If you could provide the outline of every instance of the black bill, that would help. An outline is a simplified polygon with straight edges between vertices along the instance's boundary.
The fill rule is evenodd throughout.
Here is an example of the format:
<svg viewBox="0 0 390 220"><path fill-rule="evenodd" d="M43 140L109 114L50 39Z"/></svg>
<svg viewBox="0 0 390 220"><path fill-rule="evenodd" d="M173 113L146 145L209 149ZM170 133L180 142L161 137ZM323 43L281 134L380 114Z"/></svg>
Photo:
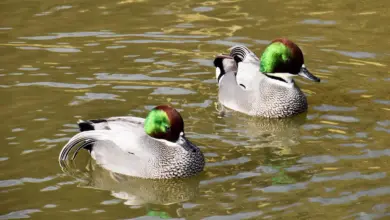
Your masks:
<svg viewBox="0 0 390 220"><path fill-rule="evenodd" d="M320 82L320 78L317 77L310 73L304 65L302 65L301 70L298 74L298 75L310 80L316 82Z"/></svg>
<svg viewBox="0 0 390 220"><path fill-rule="evenodd" d="M190 141L185 137L183 136L185 135L181 135L176 143L180 145L186 150L190 152L197 152L199 148Z"/></svg>

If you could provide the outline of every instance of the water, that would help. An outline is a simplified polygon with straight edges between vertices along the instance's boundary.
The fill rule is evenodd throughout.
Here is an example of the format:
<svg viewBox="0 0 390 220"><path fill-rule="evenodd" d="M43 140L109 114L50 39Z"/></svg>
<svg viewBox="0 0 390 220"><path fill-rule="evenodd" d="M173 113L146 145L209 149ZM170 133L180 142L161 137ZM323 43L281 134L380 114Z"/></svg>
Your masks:
<svg viewBox="0 0 390 220"><path fill-rule="evenodd" d="M285 1L275 0L267 2L231 0L217 1L162 1L140 0L108 1L37 1L3 0L0 4L0 99L2 125L0 144L0 219L65 219L148 219L152 216L193 219L390 219L390 151L389 147L390 135L390 61L388 1ZM121 115L145 116L154 105L169 103L182 112L188 137L201 148L207 157L207 167L202 174L189 180L171 181L140 181L110 173L89 162L87 154L81 154L76 165L81 170L64 173L59 167L57 159L60 149L77 130L75 123L79 118L87 119ZM287 120L263 120L232 113L220 118L215 107L217 90L212 64L213 56L238 43L246 45L259 56L270 40L284 35L299 44L305 55L305 65L323 80L318 84L297 78L298 83L307 95L310 106L308 113Z"/></svg>

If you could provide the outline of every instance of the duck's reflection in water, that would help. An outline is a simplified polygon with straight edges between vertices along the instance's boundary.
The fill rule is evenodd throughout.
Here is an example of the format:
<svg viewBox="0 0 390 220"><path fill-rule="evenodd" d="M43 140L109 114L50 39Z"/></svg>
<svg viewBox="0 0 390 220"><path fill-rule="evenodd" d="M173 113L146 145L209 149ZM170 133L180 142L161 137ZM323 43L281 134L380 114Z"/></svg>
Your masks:
<svg viewBox="0 0 390 220"><path fill-rule="evenodd" d="M76 167L82 167L81 162L69 161L62 165L62 170L69 175L80 180L80 187L90 188L110 191L112 196L124 200L124 204L132 206L147 205L147 204L166 205L183 202L195 198L199 190L199 179L195 176L191 178L175 179L165 179L157 180L136 178L115 173L109 171L96 164L93 160L89 160L87 166L82 171Z"/></svg>
<svg viewBox="0 0 390 220"><path fill-rule="evenodd" d="M232 132L242 140L245 141L245 147L256 148L273 148L281 150L287 150L291 147L299 144L300 130L300 126L305 123L307 113L303 113L293 117L285 118L266 118L250 116L237 112L231 110L223 107L219 104L217 108L218 112L222 116L227 128L225 132Z"/></svg>

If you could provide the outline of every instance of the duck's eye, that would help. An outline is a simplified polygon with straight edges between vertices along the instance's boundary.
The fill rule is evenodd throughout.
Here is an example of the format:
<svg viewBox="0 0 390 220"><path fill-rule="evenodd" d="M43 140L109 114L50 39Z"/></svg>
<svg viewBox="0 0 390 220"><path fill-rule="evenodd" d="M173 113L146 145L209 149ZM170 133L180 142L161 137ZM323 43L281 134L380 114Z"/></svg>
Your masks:
<svg viewBox="0 0 390 220"><path fill-rule="evenodd" d="M171 129L169 126L165 126L165 130L166 132L170 132L170 128Z"/></svg>

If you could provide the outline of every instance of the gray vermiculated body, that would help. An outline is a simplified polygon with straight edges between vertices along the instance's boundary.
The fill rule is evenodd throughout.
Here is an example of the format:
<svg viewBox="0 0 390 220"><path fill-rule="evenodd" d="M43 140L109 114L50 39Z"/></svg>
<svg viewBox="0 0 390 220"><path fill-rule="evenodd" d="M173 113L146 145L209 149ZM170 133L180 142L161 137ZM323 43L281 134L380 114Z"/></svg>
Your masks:
<svg viewBox="0 0 390 220"><path fill-rule="evenodd" d="M78 134L81 140L92 139L96 140L92 147L91 155L96 161L100 165L106 169L122 174L144 178L161 179L165 179L187 177L194 175L202 171L205 165L203 153L196 147L190 151L185 149L177 143L171 143L167 144L168 142L153 138L146 134L143 129L143 125L144 119L132 117L114 117L103 120L97 124L89 121L79 123L90 123L95 130L85 131ZM101 133L101 136L94 136L95 133Z"/></svg>
<svg viewBox="0 0 390 220"><path fill-rule="evenodd" d="M150 176L153 178L161 178L159 179L172 178L187 177L192 176L202 171L205 164L203 155L199 149L195 152L189 152L183 149L161 148L160 146L160 153L155 160L150 160L148 169L150 170Z"/></svg>

